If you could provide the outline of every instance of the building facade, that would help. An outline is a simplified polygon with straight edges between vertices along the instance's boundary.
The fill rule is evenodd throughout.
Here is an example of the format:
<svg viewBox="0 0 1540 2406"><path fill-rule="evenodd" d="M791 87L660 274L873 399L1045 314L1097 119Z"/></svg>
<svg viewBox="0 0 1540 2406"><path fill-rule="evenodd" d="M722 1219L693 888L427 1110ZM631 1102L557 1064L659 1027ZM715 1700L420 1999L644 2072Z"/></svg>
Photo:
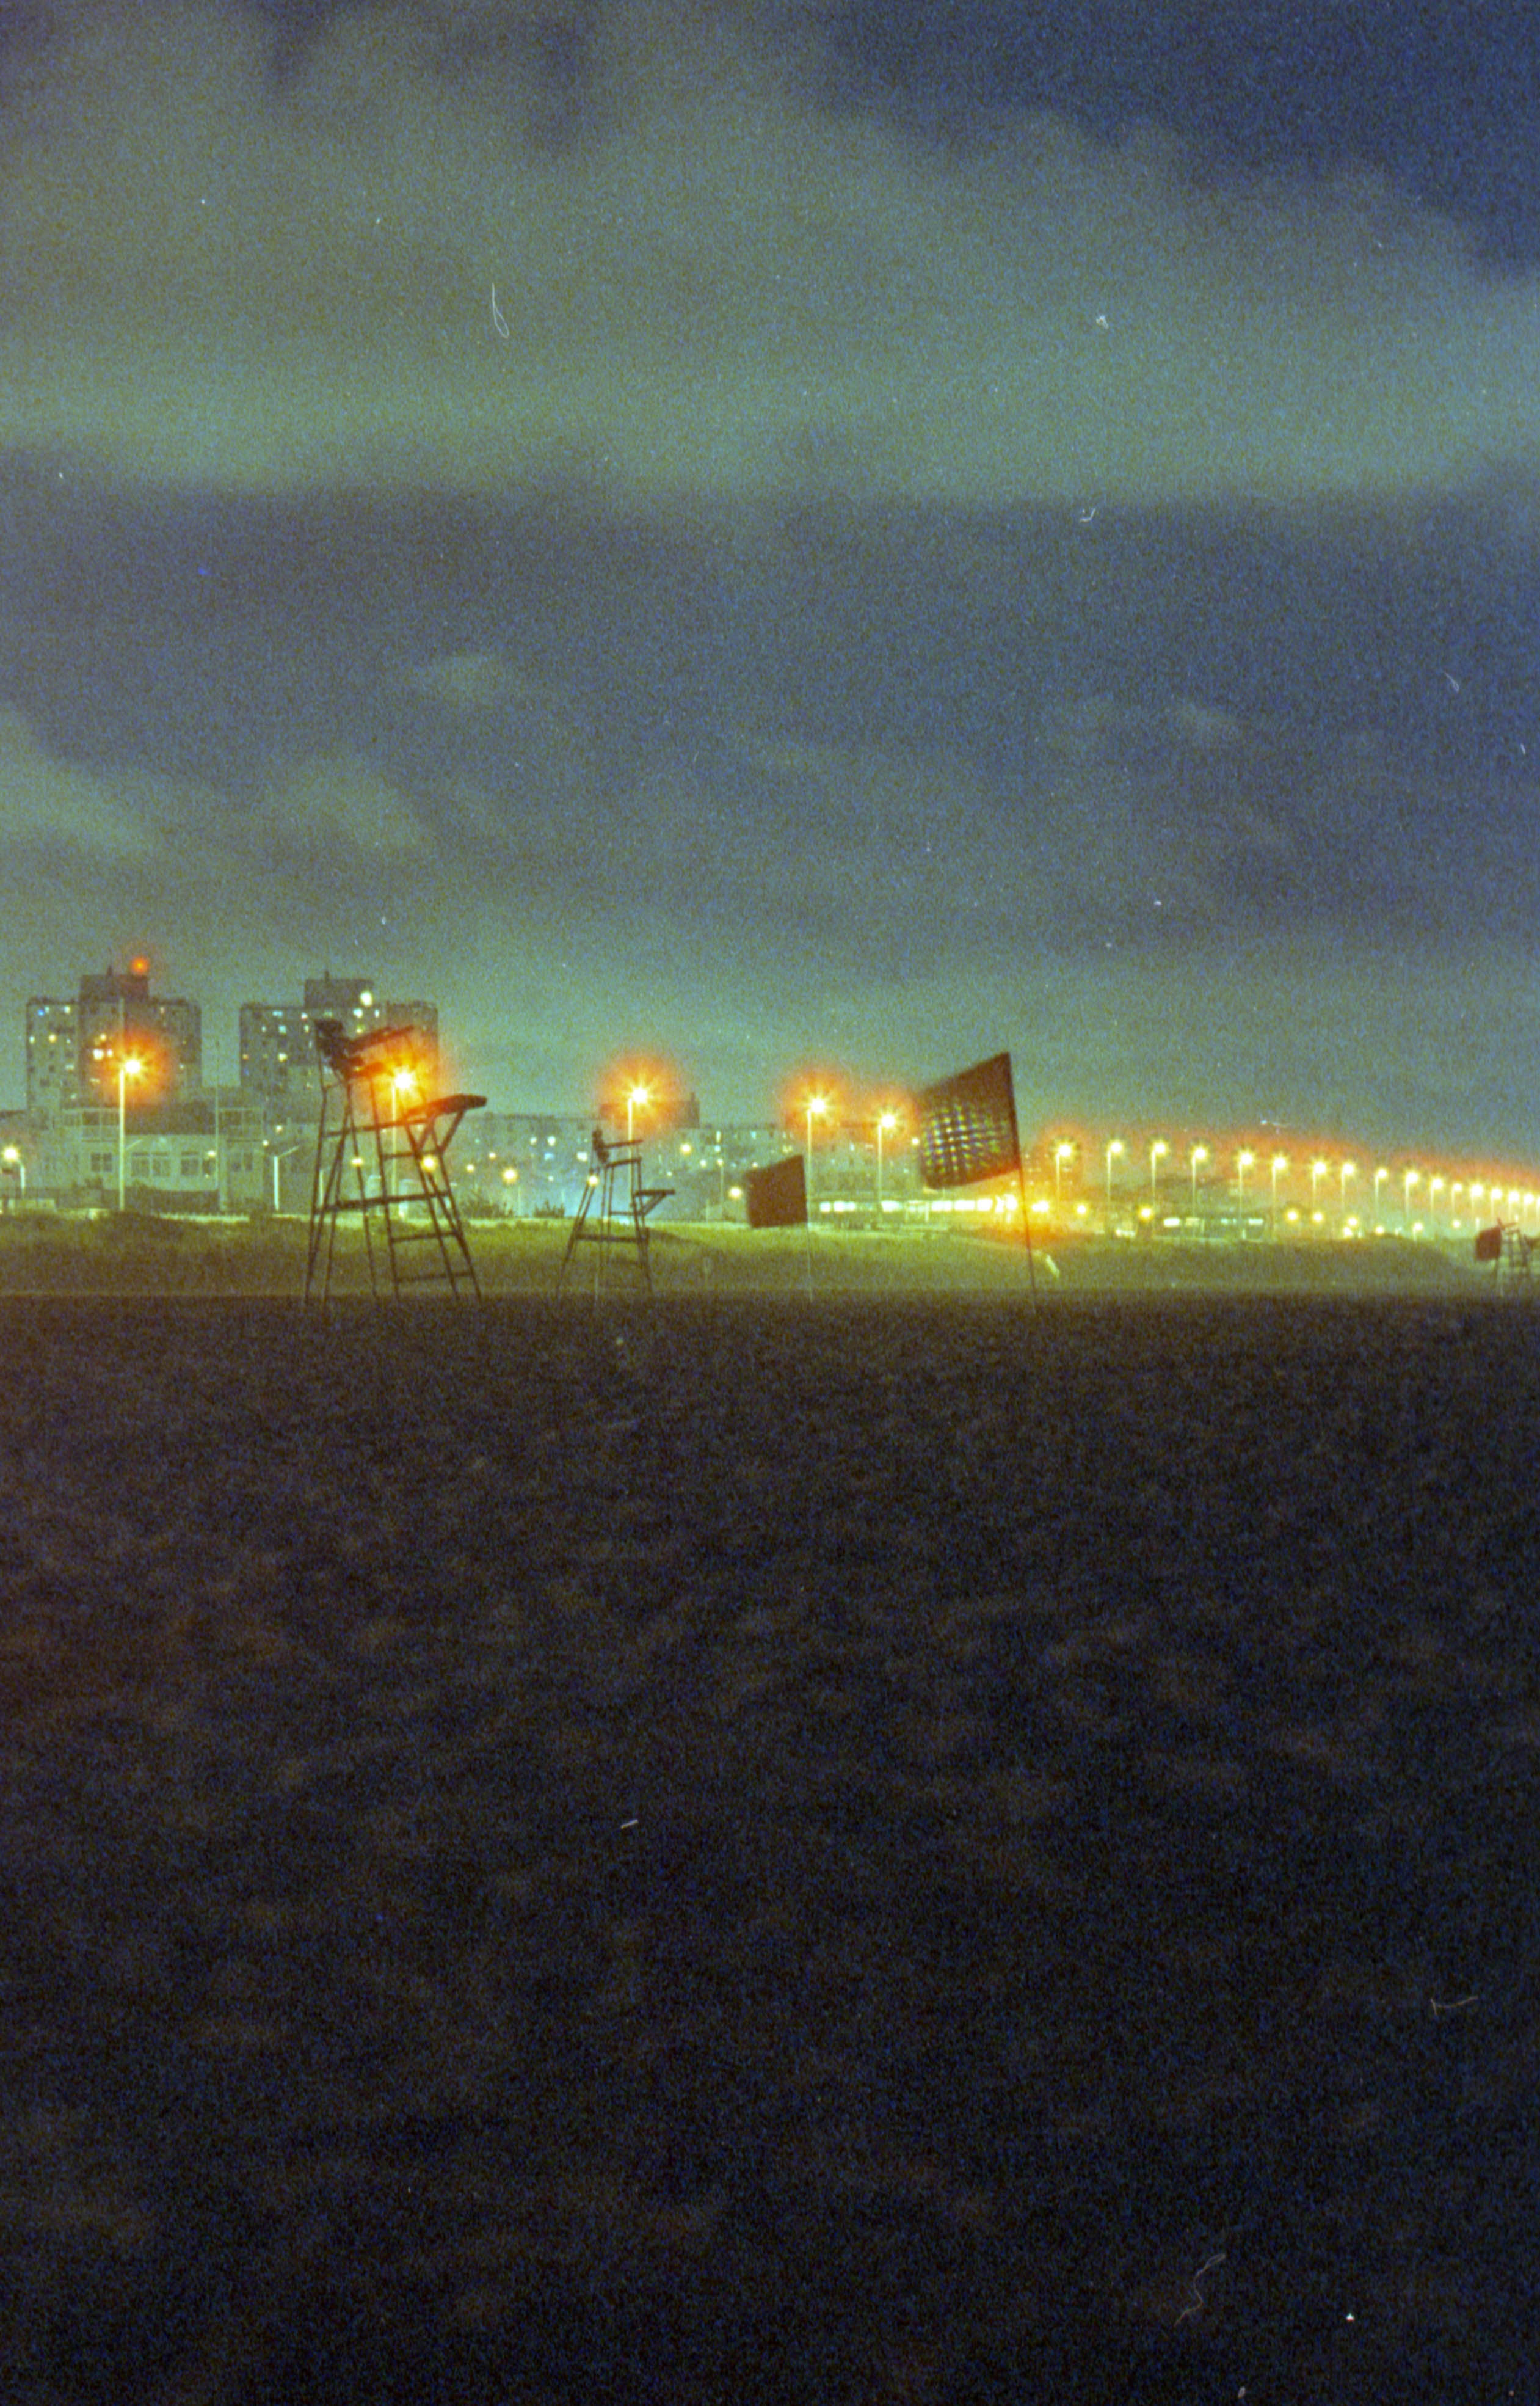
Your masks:
<svg viewBox="0 0 1540 2406"><path fill-rule="evenodd" d="M336 1019L349 1036L381 1027L411 1026L417 1031L426 1065L431 1072L440 1053L438 1006L424 1000L378 1000L372 980L332 978L306 979L302 1001L243 1003L239 1012L239 1071L242 1093L261 1113L274 1138L294 1125L314 1125L320 1115L321 1089L314 1029L317 1019Z"/></svg>
<svg viewBox="0 0 1540 2406"><path fill-rule="evenodd" d="M266 1157L261 1115L232 1087L185 1100L151 1101L120 1112L118 1104L86 1103L57 1111L34 1132L33 1192L65 1209L115 1209L120 1199L128 1209L166 1212L246 1212L261 1207L266 1197Z"/></svg>
<svg viewBox="0 0 1540 2406"><path fill-rule="evenodd" d="M178 1101L198 1097L203 1092L203 1043L201 1006L185 998L159 997L152 993L148 967L137 962L127 970L83 975L75 998L31 998L26 1008L26 1104L30 1121L39 1129L52 1124L61 1113L116 1102L120 1069L125 1059L141 1064L135 1082L146 1100Z"/></svg>

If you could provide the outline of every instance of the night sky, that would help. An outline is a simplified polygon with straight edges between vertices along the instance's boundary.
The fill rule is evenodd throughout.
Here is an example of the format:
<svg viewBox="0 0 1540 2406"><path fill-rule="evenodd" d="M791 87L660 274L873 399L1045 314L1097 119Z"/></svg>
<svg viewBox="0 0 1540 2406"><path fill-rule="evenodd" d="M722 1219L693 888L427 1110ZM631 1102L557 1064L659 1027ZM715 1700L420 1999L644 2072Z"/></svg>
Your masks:
<svg viewBox="0 0 1540 2406"><path fill-rule="evenodd" d="M238 1003L290 997L323 969L440 1000L455 1068L502 1109L585 1110L615 1053L669 1055L711 1118L760 1115L800 1066L837 1064L855 1081L921 1081L1009 1045L1024 1125L1284 1126L1464 1156L1540 1157L1532 937L1540 908L1540 24L1520 7L1010 5L358 0L46 0L0 7L0 1103L21 1100L23 1003L143 950L162 990L202 999L211 1069L233 1076Z"/></svg>

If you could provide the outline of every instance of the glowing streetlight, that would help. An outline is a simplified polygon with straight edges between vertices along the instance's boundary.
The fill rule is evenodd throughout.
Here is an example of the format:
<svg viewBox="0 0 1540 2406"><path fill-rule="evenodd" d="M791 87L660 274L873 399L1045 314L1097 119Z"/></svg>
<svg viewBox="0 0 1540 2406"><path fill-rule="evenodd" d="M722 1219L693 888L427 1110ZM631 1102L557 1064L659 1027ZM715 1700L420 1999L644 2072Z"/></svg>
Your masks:
<svg viewBox="0 0 1540 2406"><path fill-rule="evenodd" d="M1210 1158L1209 1148L1201 1144L1196 1144L1191 1150L1190 1162L1193 1217L1197 1217L1197 1180L1199 1167Z"/></svg>
<svg viewBox="0 0 1540 2406"><path fill-rule="evenodd" d="M891 1109L878 1113L876 1120L876 1200L878 1219L880 1224L883 1207L883 1149L884 1136L896 1130L899 1125L898 1114Z"/></svg>
<svg viewBox="0 0 1540 2406"><path fill-rule="evenodd" d="M1254 1164L1256 1154L1247 1148L1236 1154L1237 1199L1237 1219L1244 1230L1244 1182L1246 1169Z"/></svg>
<svg viewBox="0 0 1540 2406"><path fill-rule="evenodd" d="M638 1110L645 1108L651 1099L650 1090L645 1084L638 1083L629 1090L627 1096L627 1140L629 1145L634 1141L635 1114Z"/></svg>
<svg viewBox="0 0 1540 2406"><path fill-rule="evenodd" d="M1420 1182L1420 1172L1414 1168L1406 1170L1404 1174L1404 1228L1409 1222L1411 1191L1414 1185Z"/></svg>
<svg viewBox="0 0 1540 2406"><path fill-rule="evenodd" d="M1164 1139L1153 1139L1150 1147L1151 1188L1151 1205L1155 1202L1157 1187L1158 1162L1169 1153L1169 1145Z"/></svg>
<svg viewBox="0 0 1540 2406"><path fill-rule="evenodd" d="M1447 1180L1440 1174L1435 1174L1429 1180L1429 1204L1430 1219L1435 1222L1438 1194L1447 1186Z"/></svg>
<svg viewBox="0 0 1540 2406"><path fill-rule="evenodd" d="M1320 1181L1327 1172L1329 1165L1322 1158L1312 1162L1310 1170L1311 1183L1311 1202L1312 1215L1316 1211L1318 1204Z"/></svg>
<svg viewBox="0 0 1540 2406"><path fill-rule="evenodd" d="M0 1164L7 1174L19 1178L20 1198L24 1201L26 1194L26 1164L19 1147L14 1144L7 1144L0 1155Z"/></svg>
<svg viewBox="0 0 1540 2406"><path fill-rule="evenodd" d="M1277 1231L1279 1201L1279 1183L1280 1175L1289 1168L1289 1158L1281 1153L1275 1153L1270 1164L1271 1184L1271 1218L1275 1236Z"/></svg>
<svg viewBox="0 0 1540 2406"><path fill-rule="evenodd" d="M1378 1222L1380 1207L1380 1192L1382 1184L1389 1177L1388 1168L1376 1168L1373 1178L1375 1216Z"/></svg>
<svg viewBox="0 0 1540 2406"><path fill-rule="evenodd" d="M1358 1176L1357 1165L1345 1159L1339 1168L1339 1217L1346 1220L1346 1196L1349 1182Z"/></svg>
<svg viewBox="0 0 1540 2406"><path fill-rule="evenodd" d="M1063 1140L1055 1146L1053 1157L1055 1184L1055 1210L1062 1213L1062 1183L1063 1167L1066 1161L1073 1157L1075 1148L1070 1140Z"/></svg>
<svg viewBox="0 0 1540 2406"><path fill-rule="evenodd" d="M136 1080L144 1074L145 1065L141 1057L132 1054L120 1055L118 1070L119 1137L118 1149L118 1208L120 1215L126 1208L126 1084L131 1080Z"/></svg>
<svg viewBox="0 0 1540 2406"><path fill-rule="evenodd" d="M1123 1155L1126 1149L1123 1139L1111 1139L1106 1147L1107 1197L1108 1211L1110 1215L1112 1204L1112 1165L1115 1158Z"/></svg>

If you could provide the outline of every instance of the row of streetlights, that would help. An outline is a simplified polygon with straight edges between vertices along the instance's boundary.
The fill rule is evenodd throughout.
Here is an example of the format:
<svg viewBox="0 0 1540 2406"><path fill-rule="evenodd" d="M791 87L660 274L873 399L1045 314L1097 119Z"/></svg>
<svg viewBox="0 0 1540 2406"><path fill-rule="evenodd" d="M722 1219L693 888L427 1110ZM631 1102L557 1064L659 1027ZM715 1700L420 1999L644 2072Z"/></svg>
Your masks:
<svg viewBox="0 0 1540 2406"><path fill-rule="evenodd" d="M1485 1199L1495 1213L1506 1208L1519 1215L1540 1209L1540 1196L1493 1181L1448 1179L1409 1167L1401 1172L1403 1219L1409 1222L1414 1189L1426 1186L1430 1213L1436 1214L1440 1196L1447 1195L1452 1210L1462 1194L1475 1209ZM1197 1214L1199 1170L1214 1158L1210 1147L1197 1142L1189 1149L1188 1161L1193 1213ZM1247 1173L1259 1165L1256 1151L1242 1147L1234 1155L1237 1211L1244 1209ZM1109 1212L1112 1209L1114 1163L1128 1156L1128 1147L1121 1139L1111 1139L1105 1147L1106 1195ZM1293 1167L1291 1156L1276 1152L1268 1161L1271 1210L1277 1220L1279 1181ZM1166 1139L1153 1139L1148 1150L1151 1205L1158 1196L1160 1165L1172 1152ZM1349 1185L1362 1176L1358 1163L1345 1158L1335 1165L1341 1216L1347 1217ZM1064 1167L1078 1148L1063 1140L1054 1147L1055 1200L1062 1209ZM1309 1162L1311 1210L1318 1210L1321 1182L1332 1172L1333 1165L1321 1157ZM1372 1172L1373 1207L1378 1215L1383 1187L1396 1174L1383 1165Z"/></svg>

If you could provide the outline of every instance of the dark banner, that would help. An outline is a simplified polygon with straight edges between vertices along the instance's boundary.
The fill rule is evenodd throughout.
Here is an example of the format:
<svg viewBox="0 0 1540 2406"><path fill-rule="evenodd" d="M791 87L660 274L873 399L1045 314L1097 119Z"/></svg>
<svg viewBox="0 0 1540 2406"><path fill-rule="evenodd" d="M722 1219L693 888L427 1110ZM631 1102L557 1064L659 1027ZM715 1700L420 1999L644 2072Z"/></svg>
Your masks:
<svg viewBox="0 0 1540 2406"><path fill-rule="evenodd" d="M920 1168L923 1184L930 1190L945 1190L1019 1172L1020 1154L1010 1054L1005 1052L924 1090L919 1098L921 1113Z"/></svg>
<svg viewBox="0 0 1540 2406"><path fill-rule="evenodd" d="M749 1169L745 1182L748 1224L752 1228L807 1225L808 1215L804 1163L801 1154L793 1154L771 1166Z"/></svg>

